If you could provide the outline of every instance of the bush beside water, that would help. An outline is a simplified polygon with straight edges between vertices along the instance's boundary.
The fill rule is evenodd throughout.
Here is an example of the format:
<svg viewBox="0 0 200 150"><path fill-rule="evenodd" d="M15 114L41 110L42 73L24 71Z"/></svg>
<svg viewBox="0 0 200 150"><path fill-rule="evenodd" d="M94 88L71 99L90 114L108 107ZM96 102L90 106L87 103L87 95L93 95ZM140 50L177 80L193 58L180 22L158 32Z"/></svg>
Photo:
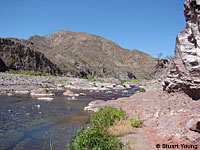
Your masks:
<svg viewBox="0 0 200 150"><path fill-rule="evenodd" d="M75 136L71 139L69 146L70 150L121 150L124 146L122 142L118 140L115 136L110 136L106 131L101 129L97 127L91 127L88 129L79 129Z"/></svg>
<svg viewBox="0 0 200 150"><path fill-rule="evenodd" d="M118 120L118 121L125 118L126 114L124 111L111 107L104 107L100 109L99 112L97 112L93 114L92 114L90 119L91 121L91 125L96 127L103 128L107 128L113 125L114 121Z"/></svg>
<svg viewBox="0 0 200 150"><path fill-rule="evenodd" d="M112 107L103 107L97 112L91 115L90 120L90 126L87 128L83 128L78 130L74 137L71 139L69 143L66 147L66 149L68 148L71 150L121 150L130 149L124 144L115 136L113 135L118 135L119 134L115 132L115 134L110 134L108 130L112 128L120 128L120 126L115 126L122 123L116 123L119 122L127 122L128 127L133 124L135 125L136 120L127 119L126 113L122 110L117 109ZM124 129L127 130L127 128L123 126ZM123 133L123 130L119 132Z"/></svg>

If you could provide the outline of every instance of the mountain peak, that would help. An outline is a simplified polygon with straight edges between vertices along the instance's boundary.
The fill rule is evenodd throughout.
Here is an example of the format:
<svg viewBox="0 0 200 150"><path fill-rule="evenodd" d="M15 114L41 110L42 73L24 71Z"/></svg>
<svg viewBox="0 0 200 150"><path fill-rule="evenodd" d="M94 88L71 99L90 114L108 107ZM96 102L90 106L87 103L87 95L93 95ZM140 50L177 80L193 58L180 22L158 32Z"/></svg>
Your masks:
<svg viewBox="0 0 200 150"><path fill-rule="evenodd" d="M137 50L132 51L127 49L124 49L115 43L100 36L84 32L74 32L66 30L61 30L45 36L34 36L28 39L25 43L32 43L33 47L37 50L42 52L54 63L61 68L62 72L75 76L86 76L95 75L101 77L114 77L124 79L130 79L131 77L142 78L149 78L151 74L152 74L157 63L156 59L144 53Z"/></svg>

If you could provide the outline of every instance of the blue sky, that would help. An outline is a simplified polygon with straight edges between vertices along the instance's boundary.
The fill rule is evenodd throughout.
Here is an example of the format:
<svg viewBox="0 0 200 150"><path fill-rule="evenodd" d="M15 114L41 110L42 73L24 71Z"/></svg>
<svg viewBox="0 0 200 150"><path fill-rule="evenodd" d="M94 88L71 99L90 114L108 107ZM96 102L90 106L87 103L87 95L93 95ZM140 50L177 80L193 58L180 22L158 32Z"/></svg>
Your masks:
<svg viewBox="0 0 200 150"><path fill-rule="evenodd" d="M185 26L184 9L183 2L187 0L106 0L5 0L1 0L0 7L1 12L0 15L1 19L0 24L0 37L9 37L24 38L26 39L36 34L41 36L49 34L56 31L63 30L63 29L78 32L86 32L98 35L115 42L124 48L131 49L129 50L137 49L156 57L158 53L162 52L164 56L169 56L174 55L175 40L177 35Z"/></svg>

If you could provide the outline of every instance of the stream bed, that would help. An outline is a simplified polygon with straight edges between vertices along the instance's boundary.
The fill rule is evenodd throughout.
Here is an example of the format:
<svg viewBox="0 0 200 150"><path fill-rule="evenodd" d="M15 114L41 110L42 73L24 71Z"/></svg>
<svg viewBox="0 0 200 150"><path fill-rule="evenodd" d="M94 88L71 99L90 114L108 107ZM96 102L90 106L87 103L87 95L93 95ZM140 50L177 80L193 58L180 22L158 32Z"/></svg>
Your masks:
<svg viewBox="0 0 200 150"><path fill-rule="evenodd" d="M116 99L122 97L126 97L134 94L137 89L129 88L131 89L126 89L126 93L124 93L124 90L118 90L110 92L111 93L105 91L101 92L94 92L79 90L73 90L74 93L85 93L87 96L81 96L77 97L73 100L67 100L71 97L64 96L61 92L56 92L56 94L53 101L43 101L39 100L35 97L31 97L29 94L25 95L21 95L5 96L0 97L0 150L49 150L51 146L55 150L64 150L66 145L70 140L76 131L83 126L89 123L89 113L84 111L84 107L88 105L89 102L96 100L107 100Z"/></svg>

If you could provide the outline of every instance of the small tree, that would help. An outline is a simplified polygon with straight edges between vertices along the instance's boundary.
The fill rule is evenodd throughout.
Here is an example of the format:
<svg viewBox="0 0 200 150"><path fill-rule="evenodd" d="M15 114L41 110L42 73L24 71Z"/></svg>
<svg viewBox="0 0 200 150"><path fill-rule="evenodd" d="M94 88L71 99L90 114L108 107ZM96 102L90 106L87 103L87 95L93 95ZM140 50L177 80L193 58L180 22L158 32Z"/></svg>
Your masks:
<svg viewBox="0 0 200 150"><path fill-rule="evenodd" d="M163 55L163 53L161 52L157 54L158 58L159 61Z"/></svg>

